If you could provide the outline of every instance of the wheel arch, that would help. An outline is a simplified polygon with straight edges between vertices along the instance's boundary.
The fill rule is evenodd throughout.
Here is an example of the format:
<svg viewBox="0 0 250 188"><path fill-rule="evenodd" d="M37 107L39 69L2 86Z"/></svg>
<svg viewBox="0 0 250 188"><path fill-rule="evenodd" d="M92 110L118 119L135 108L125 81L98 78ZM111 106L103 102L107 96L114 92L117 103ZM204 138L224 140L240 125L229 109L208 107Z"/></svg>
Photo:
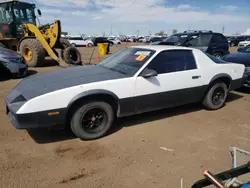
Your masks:
<svg viewBox="0 0 250 188"><path fill-rule="evenodd" d="M110 91L101 89L97 89L99 90L92 90L81 93L75 96L69 103L67 107L66 116L67 121L70 120L70 119L73 114L74 110L82 104L88 101L102 101L106 102L110 104L114 110L117 116L118 115L120 110L119 99L117 96L117 95Z"/></svg>
<svg viewBox="0 0 250 188"><path fill-rule="evenodd" d="M218 81L222 81L226 83L224 84L226 84L228 89L230 89L232 81L232 78L229 74L223 73L219 74L218 74L213 77L210 82L208 86L208 90L210 86L211 87L214 83Z"/></svg>

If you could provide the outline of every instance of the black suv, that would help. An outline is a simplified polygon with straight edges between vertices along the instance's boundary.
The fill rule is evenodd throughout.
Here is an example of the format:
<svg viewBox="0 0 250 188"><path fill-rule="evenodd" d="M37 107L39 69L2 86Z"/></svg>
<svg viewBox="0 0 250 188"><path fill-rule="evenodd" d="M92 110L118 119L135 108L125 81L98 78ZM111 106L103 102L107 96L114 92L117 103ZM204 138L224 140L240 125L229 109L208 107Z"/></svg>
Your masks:
<svg viewBox="0 0 250 188"><path fill-rule="evenodd" d="M223 34L219 33L215 33L211 31L185 31L182 33L177 33L172 35L166 39L160 42L154 44L163 45L172 45L185 46L190 47L197 48L207 53L217 57L219 58L230 53L229 50L229 46L228 42L226 38Z"/></svg>

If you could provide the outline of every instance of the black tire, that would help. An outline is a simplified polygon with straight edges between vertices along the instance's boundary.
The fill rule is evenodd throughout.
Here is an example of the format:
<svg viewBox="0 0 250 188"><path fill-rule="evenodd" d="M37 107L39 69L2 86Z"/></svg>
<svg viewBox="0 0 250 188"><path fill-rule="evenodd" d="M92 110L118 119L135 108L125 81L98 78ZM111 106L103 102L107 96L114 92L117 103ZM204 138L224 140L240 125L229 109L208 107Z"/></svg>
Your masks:
<svg viewBox="0 0 250 188"><path fill-rule="evenodd" d="M94 102L89 102L78 108L74 113L70 121L70 125L73 133L79 138L83 140L91 140L100 138L104 136L108 132L112 125L114 121L114 113L113 109L110 104L109 104L105 102L92 101ZM85 117L87 119L85 123L85 125L84 126L82 121ZM100 123L100 125L96 127L94 123ZM95 116L91 116L92 111ZM98 109L100 112L98 116L97 114L98 114ZM96 115L95 115L94 111L96 110ZM101 123L100 122L100 118L101 120L102 118Z"/></svg>
<svg viewBox="0 0 250 188"><path fill-rule="evenodd" d="M77 65L81 63L81 55L77 48L70 46L69 47L65 49L63 53L63 57L66 63L69 64L73 64Z"/></svg>
<svg viewBox="0 0 250 188"><path fill-rule="evenodd" d="M93 47L93 44L92 43L88 43L88 47Z"/></svg>
<svg viewBox="0 0 250 188"><path fill-rule="evenodd" d="M221 82L216 82L218 83L214 83L209 89L205 96L203 101L203 105L206 109L211 110L215 110L219 109L224 106L228 93L228 89L225 83Z"/></svg>
<svg viewBox="0 0 250 188"><path fill-rule="evenodd" d="M19 50L21 54L25 59L28 66L31 67L41 66L44 62L46 54L46 52L42 45L38 40L34 39L25 39L21 42L20 46L20 50ZM26 58L27 49L32 52L31 59Z"/></svg>
<svg viewBox="0 0 250 188"><path fill-rule="evenodd" d="M70 42L66 39L64 38L60 38L60 42L63 48L65 49L70 46Z"/></svg>
<svg viewBox="0 0 250 188"><path fill-rule="evenodd" d="M223 56L222 53L218 52L216 52L212 55L218 58L221 58Z"/></svg>

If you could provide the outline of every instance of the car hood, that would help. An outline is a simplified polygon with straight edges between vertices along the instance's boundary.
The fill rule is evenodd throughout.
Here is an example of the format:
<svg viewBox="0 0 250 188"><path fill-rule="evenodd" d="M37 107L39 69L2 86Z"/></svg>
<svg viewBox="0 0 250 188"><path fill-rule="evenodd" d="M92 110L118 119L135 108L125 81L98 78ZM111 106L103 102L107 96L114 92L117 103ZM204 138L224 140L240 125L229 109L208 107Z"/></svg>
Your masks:
<svg viewBox="0 0 250 188"><path fill-rule="evenodd" d="M6 98L7 102L10 102L20 95L22 95L27 101L33 98L47 93L66 88L84 84L108 80L117 79L126 77L126 75L107 69L99 65L88 65L86 66L82 66L62 69L45 73L40 73L26 78L21 81L10 93Z"/></svg>
<svg viewBox="0 0 250 188"><path fill-rule="evenodd" d="M229 54L221 58L225 61L236 63L240 64L244 64L247 68L248 67L250 66L250 53L241 52L237 52L235 53Z"/></svg>
<svg viewBox="0 0 250 188"><path fill-rule="evenodd" d="M20 58L21 56L16 52L12 50L6 48L0 47L0 58Z"/></svg>

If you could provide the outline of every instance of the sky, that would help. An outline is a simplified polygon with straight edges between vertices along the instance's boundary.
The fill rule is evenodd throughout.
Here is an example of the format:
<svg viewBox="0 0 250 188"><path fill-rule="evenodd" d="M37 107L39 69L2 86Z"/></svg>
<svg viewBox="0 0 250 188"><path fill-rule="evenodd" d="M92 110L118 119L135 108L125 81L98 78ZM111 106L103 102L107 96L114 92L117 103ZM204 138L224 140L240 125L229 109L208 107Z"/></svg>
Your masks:
<svg viewBox="0 0 250 188"><path fill-rule="evenodd" d="M117 35L121 34L132 35L136 34L143 35L153 34L157 32L164 31L167 33L171 33L173 28L179 31L200 29L203 30L212 30L218 32L222 32L224 26L224 33L227 34L244 33L250 26L250 0L27 0L25 1L35 3L42 13L42 17L39 18L42 23L50 23L57 19L61 20L62 24L62 30L73 34L84 33L93 35L103 33Z"/></svg>

